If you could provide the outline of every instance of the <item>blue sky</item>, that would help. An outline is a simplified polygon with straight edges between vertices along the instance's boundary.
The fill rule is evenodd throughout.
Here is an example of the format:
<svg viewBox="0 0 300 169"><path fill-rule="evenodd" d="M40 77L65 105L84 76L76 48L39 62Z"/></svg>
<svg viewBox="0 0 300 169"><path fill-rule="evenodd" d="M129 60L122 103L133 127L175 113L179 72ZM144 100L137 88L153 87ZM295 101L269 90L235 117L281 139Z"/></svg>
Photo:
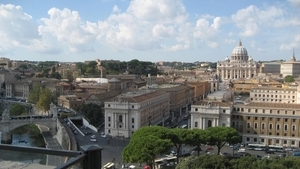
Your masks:
<svg viewBox="0 0 300 169"><path fill-rule="evenodd" d="M179 61L183 62L210 61L214 62L224 60L225 56L230 56L233 49L240 39L251 57L255 60L273 60L278 59L289 60L295 49L295 55L300 61L300 0L204 0L96 0L78 1L70 0L53 0L49 1L33 0L0 0L0 56L16 60L57 61L80 61L100 59L105 60L114 60L129 61L133 59L156 62L161 61Z"/></svg>

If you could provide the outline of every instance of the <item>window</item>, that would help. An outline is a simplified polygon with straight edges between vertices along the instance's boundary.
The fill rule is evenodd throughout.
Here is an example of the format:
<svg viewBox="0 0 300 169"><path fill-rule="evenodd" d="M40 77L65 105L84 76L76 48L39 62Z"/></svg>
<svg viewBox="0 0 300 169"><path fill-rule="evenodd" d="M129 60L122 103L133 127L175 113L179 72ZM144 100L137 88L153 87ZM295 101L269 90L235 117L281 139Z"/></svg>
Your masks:
<svg viewBox="0 0 300 169"><path fill-rule="evenodd" d="M287 140L283 140L283 144L287 144Z"/></svg>
<svg viewBox="0 0 300 169"><path fill-rule="evenodd" d="M248 112L251 112L250 108L249 110L248 108Z"/></svg>
<svg viewBox="0 0 300 169"><path fill-rule="evenodd" d="M247 128L250 128L250 123L247 123Z"/></svg>
<svg viewBox="0 0 300 169"><path fill-rule="evenodd" d="M195 111L198 111L198 108L195 108Z"/></svg>
<svg viewBox="0 0 300 169"><path fill-rule="evenodd" d="M281 111L277 110L277 114L281 113L279 112Z"/></svg>
<svg viewBox="0 0 300 169"><path fill-rule="evenodd" d="M264 142L264 139L262 137L261 142Z"/></svg>
<svg viewBox="0 0 300 169"><path fill-rule="evenodd" d="M134 118L132 118L132 123L134 123Z"/></svg>
<svg viewBox="0 0 300 169"><path fill-rule="evenodd" d="M108 120L109 123L111 121L111 117L109 115Z"/></svg>
<svg viewBox="0 0 300 169"><path fill-rule="evenodd" d="M287 130L288 128L288 126L286 125L284 125L284 130Z"/></svg>
<svg viewBox="0 0 300 169"><path fill-rule="evenodd" d="M223 113L226 113L226 110L223 109Z"/></svg>
<svg viewBox="0 0 300 169"><path fill-rule="evenodd" d="M112 125L109 123L108 126L109 127Z"/></svg>
<svg viewBox="0 0 300 169"><path fill-rule="evenodd" d="M132 128L134 128L134 125L132 125Z"/></svg>
<svg viewBox="0 0 300 169"><path fill-rule="evenodd" d="M236 126L235 125L235 122L232 122L232 127Z"/></svg>
<svg viewBox="0 0 300 169"><path fill-rule="evenodd" d="M292 131L295 131L296 126L294 124L292 127Z"/></svg>
<svg viewBox="0 0 300 169"><path fill-rule="evenodd" d="M122 115L119 115L119 122L122 123L123 117Z"/></svg>
<svg viewBox="0 0 300 169"><path fill-rule="evenodd" d="M264 118L266 117L262 117L262 120L266 119Z"/></svg>
<svg viewBox="0 0 300 169"><path fill-rule="evenodd" d="M270 110L270 114L272 114L272 110Z"/></svg>
<svg viewBox="0 0 300 169"><path fill-rule="evenodd" d="M280 125L278 123L276 126L277 131L278 130L280 130Z"/></svg>
<svg viewBox="0 0 300 169"><path fill-rule="evenodd" d="M254 142L257 142L257 138L254 138Z"/></svg>
<svg viewBox="0 0 300 169"><path fill-rule="evenodd" d="M108 134L109 133L112 131L108 130Z"/></svg>
<svg viewBox="0 0 300 169"><path fill-rule="evenodd" d="M256 120L259 118L255 117L255 121Z"/></svg>
<svg viewBox="0 0 300 169"><path fill-rule="evenodd" d="M263 110L263 113L265 113L265 110Z"/></svg>
<svg viewBox="0 0 300 169"><path fill-rule="evenodd" d="M285 118L285 122L289 121L287 120L289 119Z"/></svg>
<svg viewBox="0 0 300 169"><path fill-rule="evenodd" d="M277 118L277 121L280 121L280 118Z"/></svg>
<svg viewBox="0 0 300 169"><path fill-rule="evenodd" d="M266 128L265 127L265 124L263 122L262 124L262 129Z"/></svg>
<svg viewBox="0 0 300 169"><path fill-rule="evenodd" d="M198 122L195 122L195 125L193 126L198 127Z"/></svg>
<svg viewBox="0 0 300 169"><path fill-rule="evenodd" d="M295 111L293 111L292 114L295 115Z"/></svg>
<svg viewBox="0 0 300 169"><path fill-rule="evenodd" d="M110 107L110 104L108 104L108 107Z"/></svg>
<svg viewBox="0 0 300 169"><path fill-rule="evenodd" d="M291 141L291 144L294 145L295 145L295 141Z"/></svg>
<svg viewBox="0 0 300 169"><path fill-rule="evenodd" d="M271 122L273 118L269 118L269 119Z"/></svg>
<svg viewBox="0 0 300 169"><path fill-rule="evenodd" d="M269 124L269 129L272 129L272 124Z"/></svg>
<svg viewBox="0 0 300 169"><path fill-rule="evenodd" d="M134 108L134 105L132 105L132 108Z"/></svg>
<svg viewBox="0 0 300 169"><path fill-rule="evenodd" d="M257 129L257 123L254 123L254 128Z"/></svg>
<svg viewBox="0 0 300 169"><path fill-rule="evenodd" d="M287 111L285 109L285 114L287 114Z"/></svg>
<svg viewBox="0 0 300 169"><path fill-rule="evenodd" d="M247 119L250 120L250 116L248 116Z"/></svg>
<svg viewBox="0 0 300 169"><path fill-rule="evenodd" d="M279 140L276 140L276 144L279 144Z"/></svg>
<svg viewBox="0 0 300 169"><path fill-rule="evenodd" d="M257 111L259 110L255 109L255 113L257 113Z"/></svg>
<svg viewBox="0 0 300 169"><path fill-rule="evenodd" d="M246 140L249 142L250 140L250 138L248 136Z"/></svg>
<svg viewBox="0 0 300 169"><path fill-rule="evenodd" d="M293 123L294 122L297 120L293 119Z"/></svg>

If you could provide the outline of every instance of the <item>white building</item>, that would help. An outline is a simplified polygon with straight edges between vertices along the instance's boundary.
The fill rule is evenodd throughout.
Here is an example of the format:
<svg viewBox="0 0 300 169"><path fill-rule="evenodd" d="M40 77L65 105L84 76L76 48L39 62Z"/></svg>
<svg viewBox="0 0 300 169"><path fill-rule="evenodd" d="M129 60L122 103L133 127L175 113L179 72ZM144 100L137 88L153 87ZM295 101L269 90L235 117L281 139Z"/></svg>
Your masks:
<svg viewBox="0 0 300 169"><path fill-rule="evenodd" d="M232 52L231 58L230 60L227 56L224 61L219 61L217 64L217 75L218 75L220 79L224 80L225 79L232 79L247 78L251 78L257 75L258 65L250 56L249 58L246 48L243 47L241 41L239 41L238 46L235 47Z"/></svg>
<svg viewBox="0 0 300 169"><path fill-rule="evenodd" d="M209 95L207 100L203 100L196 103L191 106L191 128L205 129L209 127L220 126L227 126L229 127L231 123L231 113L233 109L232 102L231 102L226 101L230 99L229 95L232 93L224 91L219 91L213 93Z"/></svg>
<svg viewBox="0 0 300 169"><path fill-rule="evenodd" d="M295 57L294 54L291 58L291 60L281 63L281 71L282 77L286 77L284 76L290 75L294 77L294 78L298 78L300 75L300 62L295 60L297 59Z"/></svg>
<svg viewBox="0 0 300 169"><path fill-rule="evenodd" d="M119 136L127 138L130 137L133 132L137 130L142 126L155 125L161 123L165 119L169 119L170 104L170 94L163 91L147 90L142 90L140 91L124 93L114 98L110 101L105 102L105 108L104 106L105 114L105 133L114 136Z"/></svg>

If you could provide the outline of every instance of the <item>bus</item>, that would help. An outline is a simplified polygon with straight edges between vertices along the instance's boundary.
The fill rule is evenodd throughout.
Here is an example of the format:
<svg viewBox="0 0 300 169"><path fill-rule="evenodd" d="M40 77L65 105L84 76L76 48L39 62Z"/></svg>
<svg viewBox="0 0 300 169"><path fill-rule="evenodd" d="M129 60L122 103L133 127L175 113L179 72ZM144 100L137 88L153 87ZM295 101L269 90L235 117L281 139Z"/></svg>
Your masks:
<svg viewBox="0 0 300 169"><path fill-rule="evenodd" d="M279 152L283 152L285 150L283 146L271 145L267 146L269 147L269 151Z"/></svg>
<svg viewBox="0 0 300 169"><path fill-rule="evenodd" d="M262 144L248 144L248 150L265 151L264 150L266 149L266 145Z"/></svg>
<svg viewBox="0 0 300 169"><path fill-rule="evenodd" d="M175 156L168 156L166 157L160 158L155 160L155 165L157 169L158 167L158 169L163 167L164 166L175 166L177 163L177 157Z"/></svg>

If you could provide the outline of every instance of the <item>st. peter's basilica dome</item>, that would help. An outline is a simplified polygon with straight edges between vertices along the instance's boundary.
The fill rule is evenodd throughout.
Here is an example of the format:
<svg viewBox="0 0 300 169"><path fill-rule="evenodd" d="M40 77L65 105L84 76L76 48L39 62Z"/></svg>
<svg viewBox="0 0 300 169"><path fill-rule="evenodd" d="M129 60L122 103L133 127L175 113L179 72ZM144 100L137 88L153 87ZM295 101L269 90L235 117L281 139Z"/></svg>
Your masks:
<svg viewBox="0 0 300 169"><path fill-rule="evenodd" d="M248 61L248 53L246 49L246 47L245 49L242 45L242 43L243 42L239 41L238 46L235 47L232 52L231 61Z"/></svg>

